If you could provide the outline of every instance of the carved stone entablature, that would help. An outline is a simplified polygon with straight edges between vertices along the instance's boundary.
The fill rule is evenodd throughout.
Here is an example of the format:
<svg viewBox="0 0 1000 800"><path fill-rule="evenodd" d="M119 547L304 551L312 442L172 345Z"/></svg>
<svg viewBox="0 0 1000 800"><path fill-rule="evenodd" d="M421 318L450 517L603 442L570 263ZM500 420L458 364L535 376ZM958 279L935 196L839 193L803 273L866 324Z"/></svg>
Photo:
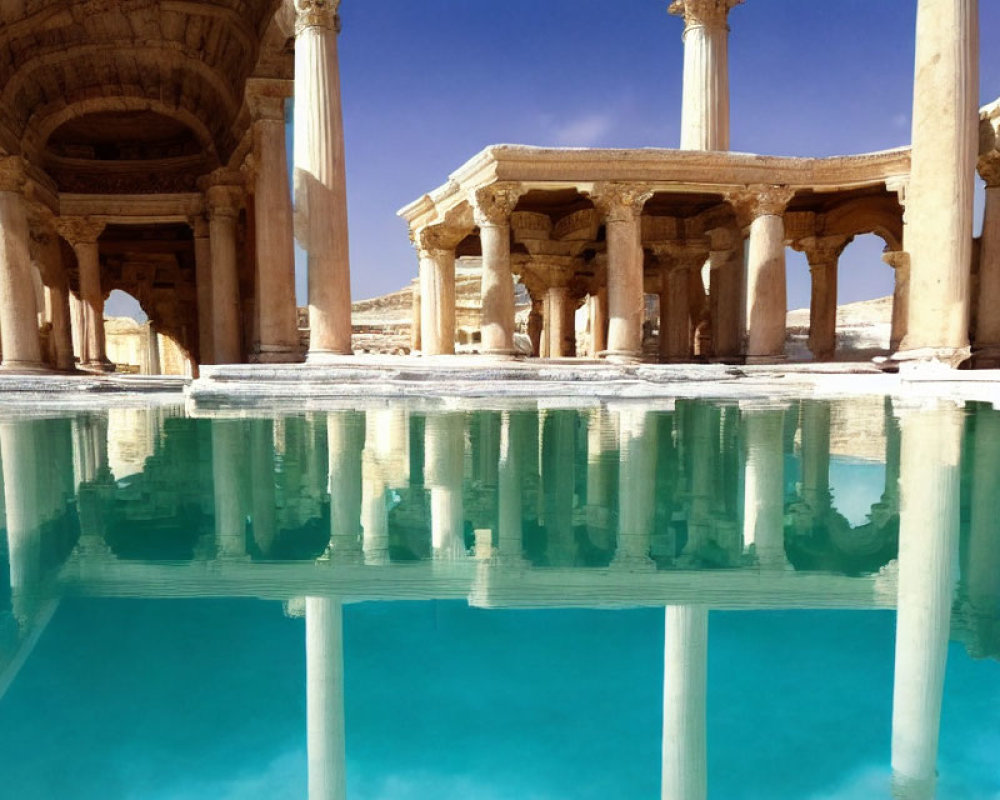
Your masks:
<svg viewBox="0 0 1000 800"><path fill-rule="evenodd" d="M642 242L647 243L680 239L684 237L684 221L680 218L668 216L656 216L644 215L642 219Z"/></svg>
<svg viewBox="0 0 1000 800"><path fill-rule="evenodd" d="M510 224L516 238L520 240L546 240L550 238L553 228L552 222L548 214L524 211L511 213Z"/></svg>
<svg viewBox="0 0 1000 800"><path fill-rule="evenodd" d="M14 156L0 157L0 191L11 192L22 192L26 186L27 180L24 162L20 157Z"/></svg>
<svg viewBox="0 0 1000 800"><path fill-rule="evenodd" d="M587 208L574 212L563 217L554 224L552 231L552 237L559 240L590 241L596 239L600 223L596 210Z"/></svg>
<svg viewBox="0 0 1000 800"><path fill-rule="evenodd" d="M510 217L524 191L523 187L519 184L511 183L497 183L474 191L472 199L475 221L479 227L504 225L509 224Z"/></svg>
<svg viewBox="0 0 1000 800"><path fill-rule="evenodd" d="M781 185L751 185L746 188L727 193L726 198L732 206L742 226L746 226L756 219L763 216L782 216L784 212L795 193L795 189L789 186Z"/></svg>
<svg viewBox="0 0 1000 800"><path fill-rule="evenodd" d="M338 12L340 0L295 0L296 22L296 34L309 27L317 27L329 29L339 33L341 29L340 18Z"/></svg>
<svg viewBox="0 0 1000 800"><path fill-rule="evenodd" d="M728 14L732 8L744 2L744 0L673 0L668 9L669 13L684 18L686 27L701 26L712 28L726 27Z"/></svg>
<svg viewBox="0 0 1000 800"><path fill-rule="evenodd" d="M108 170L85 170L65 168L60 165L51 168L50 172L62 193L77 194L120 195L129 194L170 194L187 193L197 190L197 175L183 169L133 170L116 172Z"/></svg>
<svg viewBox="0 0 1000 800"><path fill-rule="evenodd" d="M595 206L608 222L633 221L639 217L645 204L652 196L653 192L647 185L638 183L612 182L596 183L589 195Z"/></svg>
<svg viewBox="0 0 1000 800"><path fill-rule="evenodd" d="M789 212L784 215L786 236L789 240L803 239L815 235L819 228L816 213L811 211L801 211L797 212Z"/></svg>
<svg viewBox="0 0 1000 800"><path fill-rule="evenodd" d="M62 217L56 220L56 227L60 235L74 247L90 244L96 244L106 225L105 221L89 217Z"/></svg>
<svg viewBox="0 0 1000 800"><path fill-rule="evenodd" d="M846 246L853 240L854 236L838 235L830 236L812 236L792 241L792 248L805 254L812 270L826 267L837 262Z"/></svg>
<svg viewBox="0 0 1000 800"><path fill-rule="evenodd" d="M979 174L985 182L988 187L995 187L1000 186L1000 151L993 150L979 157L977 168Z"/></svg>

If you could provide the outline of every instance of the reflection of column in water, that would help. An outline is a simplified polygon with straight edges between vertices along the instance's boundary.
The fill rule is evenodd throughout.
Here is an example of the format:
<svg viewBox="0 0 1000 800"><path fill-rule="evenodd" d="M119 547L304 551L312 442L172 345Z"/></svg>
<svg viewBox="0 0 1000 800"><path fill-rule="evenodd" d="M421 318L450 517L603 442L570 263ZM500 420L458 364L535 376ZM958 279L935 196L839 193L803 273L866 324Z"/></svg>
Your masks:
<svg viewBox="0 0 1000 800"><path fill-rule="evenodd" d="M592 544L601 549L609 549L611 533L611 510L616 490L614 483L618 437L614 416L602 405L591 413L589 419L587 447L587 499L586 514L588 534Z"/></svg>
<svg viewBox="0 0 1000 800"><path fill-rule="evenodd" d="M533 420L526 411L503 412L501 424L498 472L498 537L497 546L498 560L504 564L519 564L523 562L522 494L524 465L529 454L527 449L529 429Z"/></svg>
<svg viewBox="0 0 1000 800"><path fill-rule="evenodd" d="M894 412L891 398L886 397L885 402L886 473L885 478L885 488L881 501L886 505L889 515L898 513L899 507L900 448L900 441L901 437L899 421Z"/></svg>
<svg viewBox="0 0 1000 800"><path fill-rule="evenodd" d="M637 407L623 407L618 413L620 440L619 452L618 533L614 564L633 566L651 566L650 545L654 514L655 489L656 441L653 414Z"/></svg>
<svg viewBox="0 0 1000 800"><path fill-rule="evenodd" d="M365 414L350 411L331 412L327 419L327 437L329 472L330 514L330 542L325 557L334 562L357 563L362 559L361 527L362 483L362 451L365 433Z"/></svg>
<svg viewBox="0 0 1000 800"><path fill-rule="evenodd" d="M691 435L688 445L691 460L688 520L688 537L684 555L695 557L704 551L711 538L711 513L713 465L717 443L713 437L715 409L704 401L689 405L687 414L688 428Z"/></svg>
<svg viewBox="0 0 1000 800"><path fill-rule="evenodd" d="M465 419L463 414L450 412L427 416L425 426L425 484L430 487L431 501L431 542L434 557L444 559L465 556L464 528L463 485Z"/></svg>
<svg viewBox="0 0 1000 800"><path fill-rule="evenodd" d="M23 624L29 620L38 601L37 594L41 577L41 532L38 514L38 472L36 432L37 421L0 421L0 451L2 458L10 582L13 611L16 619Z"/></svg>
<svg viewBox="0 0 1000 800"><path fill-rule="evenodd" d="M993 655L982 646L990 647L1000 633L1000 533L995 525L1000 517L1000 412L983 408L975 415L974 466L972 476L971 513L968 538L962 563L962 589L964 594L966 623L971 626L974 639L970 644L974 655L979 656Z"/></svg>
<svg viewBox="0 0 1000 800"><path fill-rule="evenodd" d="M247 462L245 425L242 421L217 419L212 422L213 472L215 507L216 556L221 559L240 559L246 557L246 519L248 508L243 472Z"/></svg>
<svg viewBox="0 0 1000 800"><path fill-rule="evenodd" d="M830 434L831 412L830 404L822 401L807 400L802 402L801 413L802 437L801 441L802 481L802 498L808 507L814 520L823 517L830 508L829 470L830 464Z"/></svg>
<svg viewBox="0 0 1000 800"><path fill-rule="evenodd" d="M575 411L563 410L545 410L542 434L542 481L544 489L546 548L547 561L549 565L573 565L576 560L576 546L573 527L573 517L575 474L574 465L577 415Z"/></svg>
<svg viewBox="0 0 1000 800"><path fill-rule="evenodd" d="M265 557L270 553L276 534L276 509L275 468L273 422L269 420L250 420L250 451L249 465L251 473L251 494L253 538L259 552Z"/></svg>
<svg viewBox="0 0 1000 800"><path fill-rule="evenodd" d="M78 487L82 483L96 480L97 476L108 465L107 446L107 418L98 414L80 414L73 419L73 437L75 482Z"/></svg>
<svg viewBox="0 0 1000 800"><path fill-rule="evenodd" d="M388 450L388 436L382 427L385 423L380 412L366 414L365 447L362 456L362 496L361 521L363 533L363 551L365 564L388 564L389 557L388 518L386 473L393 455Z"/></svg>
<svg viewBox="0 0 1000 800"><path fill-rule="evenodd" d="M758 564L766 568L782 568L787 564L784 548L784 501L783 410L779 408L743 405L744 438L746 451L744 498L743 542L745 550L753 546Z"/></svg>
<svg viewBox="0 0 1000 800"><path fill-rule="evenodd" d="M306 603L307 736L307 745L309 800L344 800L346 796L346 775L343 666L342 609L340 601L335 599L308 597Z"/></svg>
<svg viewBox="0 0 1000 800"><path fill-rule="evenodd" d="M707 792L706 737L708 610L702 607L666 607L665 623L661 797L665 800L704 800Z"/></svg>
<svg viewBox="0 0 1000 800"><path fill-rule="evenodd" d="M953 591L953 559L959 525L959 478L963 412L951 404L937 408L906 410L901 413L901 499L898 598L892 728L892 765L897 798L930 798L934 796L935 770Z"/></svg>

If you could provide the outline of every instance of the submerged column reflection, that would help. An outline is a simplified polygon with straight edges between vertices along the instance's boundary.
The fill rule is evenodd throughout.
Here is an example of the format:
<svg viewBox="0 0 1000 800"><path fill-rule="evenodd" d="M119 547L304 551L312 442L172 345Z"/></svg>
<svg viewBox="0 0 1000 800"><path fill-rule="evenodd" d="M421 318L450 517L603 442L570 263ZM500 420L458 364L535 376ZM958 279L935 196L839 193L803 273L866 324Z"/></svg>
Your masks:
<svg viewBox="0 0 1000 800"><path fill-rule="evenodd" d="M465 556L463 487L465 418L463 413L446 412L427 416L425 427L425 484L430 487L431 505L431 540L433 557L443 559Z"/></svg>
<svg viewBox="0 0 1000 800"><path fill-rule="evenodd" d="M959 525L959 477L963 417L961 409L949 404L933 408L907 409L900 414L901 436L901 496L898 594L892 727L892 765L895 796L915 800L933 798L942 699L953 594L953 560Z"/></svg>
<svg viewBox="0 0 1000 800"><path fill-rule="evenodd" d="M346 761L344 707L342 608L340 600L329 598L307 597L305 610L306 624L307 730L307 748L309 800L344 800L346 796Z"/></svg>
<svg viewBox="0 0 1000 800"><path fill-rule="evenodd" d="M662 765L661 796L663 800L705 800L707 792L707 748L706 725L708 618L707 607L667 607L665 615L663 698Z"/></svg>
<svg viewBox="0 0 1000 800"><path fill-rule="evenodd" d="M626 407L619 412L620 444L618 523L618 538L613 564L653 568L650 552L651 536L655 511L656 441L653 414L641 408Z"/></svg>
<svg viewBox="0 0 1000 800"><path fill-rule="evenodd" d="M783 435L784 409L779 407L742 404L746 457L744 491L743 543L745 551L753 546L757 563L763 568L783 568L787 564L784 546L784 468Z"/></svg>
<svg viewBox="0 0 1000 800"><path fill-rule="evenodd" d="M42 570L41 527L38 478L39 474L38 451L35 433L38 423L33 421L0 421L0 452L2 456L10 587L14 617L23 625L29 622L37 606Z"/></svg>
<svg viewBox="0 0 1000 800"><path fill-rule="evenodd" d="M523 514L522 493L525 463L529 454L528 446L529 430L533 419L527 411L509 411L502 414L500 434L500 454L498 468L498 515L497 560L504 565L519 565L523 563Z"/></svg>
<svg viewBox="0 0 1000 800"><path fill-rule="evenodd" d="M356 563L362 560L361 525L362 487L362 451L365 433L365 414L351 411L331 412L327 419L327 435L330 505L330 541L324 558L334 562L347 563Z"/></svg>
<svg viewBox="0 0 1000 800"><path fill-rule="evenodd" d="M212 422L213 479L215 504L215 525L217 557L221 559L244 559L247 555L246 532L246 520L248 508L243 471L247 463L247 438L243 421L217 419Z"/></svg>

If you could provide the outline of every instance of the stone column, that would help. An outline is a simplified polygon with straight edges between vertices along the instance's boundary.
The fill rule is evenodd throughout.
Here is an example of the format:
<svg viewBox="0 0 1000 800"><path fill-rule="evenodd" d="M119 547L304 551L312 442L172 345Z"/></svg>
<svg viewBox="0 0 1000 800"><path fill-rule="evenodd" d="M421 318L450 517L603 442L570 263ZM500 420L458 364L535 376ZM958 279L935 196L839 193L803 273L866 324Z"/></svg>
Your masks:
<svg viewBox="0 0 1000 800"><path fill-rule="evenodd" d="M912 140L911 176L907 198L906 249L910 256L910 300L907 334L895 359L934 358L955 366L969 357L969 296L973 224L973 202L978 136L979 55L978 0L918 0Z"/></svg>
<svg viewBox="0 0 1000 800"><path fill-rule="evenodd" d="M288 185L288 172L284 112L286 81L250 79L247 86L247 99L254 118L252 167L255 217L256 265L256 329L259 340L253 344L251 359L259 363L283 363L301 360L295 290L292 203ZM303 109L307 118L309 110Z"/></svg>
<svg viewBox="0 0 1000 800"><path fill-rule="evenodd" d="M160 375L162 372L161 364L158 332L155 324L151 320L147 322L146 331L146 344L147 348L146 365L146 374L153 375Z"/></svg>
<svg viewBox="0 0 1000 800"><path fill-rule="evenodd" d="M475 223L479 226L482 249L482 319L481 326L482 352L489 355L507 356L516 354L513 341L514 323L514 290L510 259L510 217L523 191L517 184L497 183L475 191L474 204Z"/></svg>
<svg viewBox="0 0 1000 800"><path fill-rule="evenodd" d="M2 339L2 363L4 368L19 370L35 370L43 368L38 322L38 307L34 288L29 243L29 224L23 191L26 184L23 161L16 157L0 159L0 335Z"/></svg>
<svg viewBox="0 0 1000 800"><path fill-rule="evenodd" d="M325 556L328 560L339 563L360 563L363 557L360 525L362 501L362 455L366 422L365 415L351 411L331 412L327 420L327 438L329 455L330 533L330 542Z"/></svg>
<svg viewBox="0 0 1000 800"><path fill-rule="evenodd" d="M661 293L660 355L662 360L675 363L690 361L693 355L691 308L691 277L694 271L700 270L709 254L708 248L700 243L683 243L660 249L667 264L660 278L665 281L666 291Z"/></svg>
<svg viewBox="0 0 1000 800"><path fill-rule="evenodd" d="M305 609L306 625L307 725L308 800L347 800L344 697L342 609L339 599L307 597Z"/></svg>
<svg viewBox="0 0 1000 800"><path fill-rule="evenodd" d="M217 556L220 560L241 560L247 557L246 529L245 524L248 508L243 470L247 467L247 444L246 431L242 422L238 420L215 419L211 421L213 478L215 505L215 528Z"/></svg>
<svg viewBox="0 0 1000 800"><path fill-rule="evenodd" d="M784 466L783 433L784 411L779 407L758 406L752 403L742 403L745 448L746 456L744 486L743 542L745 551L753 546L757 562L762 568L783 569L787 564L784 547Z"/></svg>
<svg viewBox="0 0 1000 800"><path fill-rule="evenodd" d="M810 327L808 345L816 361L832 361L836 351L836 328L838 265L840 254L853 237L831 236L827 237L809 237L796 243L796 247L806 254L809 265L811 280Z"/></svg>
<svg viewBox="0 0 1000 800"><path fill-rule="evenodd" d="M411 353L421 351L423 346L422 337L422 303L420 285L420 277L411 281Z"/></svg>
<svg viewBox="0 0 1000 800"><path fill-rule="evenodd" d="M963 423L963 410L944 402L939 406L903 410L900 416L901 432L901 501L898 562L899 568L892 729L892 759L894 796L902 798L933 798L941 708L955 579L953 572L960 517L960 464Z"/></svg>
<svg viewBox="0 0 1000 800"><path fill-rule="evenodd" d="M84 329L84 316L83 305L78 295L71 291L69 296L71 334L75 362L82 364L86 363L86 339Z"/></svg>
<svg viewBox="0 0 1000 800"><path fill-rule="evenodd" d="M1000 366L1000 268L1000 150L993 149L979 159L978 170L986 185L984 217L980 248L976 323L973 350L977 367L994 368ZM982 129L987 136L995 136L990 120L984 120Z"/></svg>
<svg viewBox="0 0 1000 800"><path fill-rule="evenodd" d="M745 194L730 197L739 217L750 224L750 237L747 264L746 307L746 359L748 363L771 363L784 359L787 305L784 210L795 192L787 186L754 186Z"/></svg>
<svg viewBox="0 0 1000 800"><path fill-rule="evenodd" d="M685 23L684 44L683 92L680 149L728 151L730 121L727 18L729 10L744 0L675 0L669 7L669 13L684 17Z"/></svg>
<svg viewBox="0 0 1000 800"><path fill-rule="evenodd" d="M351 338L351 295L345 160L337 40L340 24L338 13L339 0L295 0L296 11L294 165L296 238L308 255L310 340L309 359L315 360L332 355L349 355L353 353Z"/></svg>
<svg viewBox="0 0 1000 800"><path fill-rule="evenodd" d="M106 356L104 326L104 295L101 285L99 250L98 240L105 227L105 222L88 218L63 218L57 223L60 234L72 245L78 262L80 297L83 313L83 326L82 347L84 354L82 364L92 369L108 371L114 368Z"/></svg>
<svg viewBox="0 0 1000 800"><path fill-rule="evenodd" d="M538 301L533 300L531 310L528 317L527 332L532 345L532 353L534 357L539 357L541 353L542 336L544 328L544 319L542 311L542 303Z"/></svg>
<svg viewBox="0 0 1000 800"><path fill-rule="evenodd" d="M595 185L591 199L605 219L608 261L608 306L609 324L607 348L601 355L632 362L640 359L642 346L642 326L644 314L644 292L643 281L644 255L641 239L641 211L652 193L647 187L636 184L611 183Z"/></svg>
<svg viewBox="0 0 1000 800"><path fill-rule="evenodd" d="M665 614L664 673L663 682L662 780L661 793L662 800L705 800L707 793L707 735L706 731L707 693L708 609L701 607L666 607Z"/></svg>
<svg viewBox="0 0 1000 800"><path fill-rule="evenodd" d="M567 308L569 304L568 287L561 285L547 287L547 307L549 314L546 329L549 335L549 358L565 358L568 354L566 345L567 335L566 327L567 319Z"/></svg>
<svg viewBox="0 0 1000 800"><path fill-rule="evenodd" d="M52 221L39 222L32 228L31 239L32 258L37 264L46 284L44 293L47 317L51 324L50 340L52 345L53 365L57 370L70 371L74 369L74 359L70 313L68 279L58 235L52 227Z"/></svg>
<svg viewBox="0 0 1000 800"><path fill-rule="evenodd" d="M421 322L422 349L423 355L453 355L455 351L455 255L454 244L438 231L431 229L426 229L419 232L416 237L418 247L420 268Z"/></svg>
<svg viewBox="0 0 1000 800"><path fill-rule="evenodd" d="M607 289L602 287L590 296L590 319L591 343L590 356L594 358L607 349Z"/></svg>
<svg viewBox="0 0 1000 800"><path fill-rule="evenodd" d="M711 231L710 274L710 311L713 338L712 355L719 360L731 361L740 357L745 323L743 239L738 229L721 228Z"/></svg>
<svg viewBox="0 0 1000 800"><path fill-rule="evenodd" d="M894 269L894 288L891 324L890 350L895 353L906 336L909 309L910 273L910 261L909 254L904 251L891 251L883 254L882 260Z"/></svg>
<svg viewBox="0 0 1000 800"><path fill-rule="evenodd" d="M214 350L212 289L213 275L212 253L209 222L204 214L199 214L189 220L194 234L194 244L196 279L196 293L198 326L199 364L215 364Z"/></svg>
<svg viewBox="0 0 1000 800"><path fill-rule="evenodd" d="M221 364L240 363L242 359L241 346L239 296L237 261L236 220L238 213L237 189L232 186L217 185L208 189L207 196L212 267L211 271L212 281L211 289L213 342L212 351L215 363Z"/></svg>
<svg viewBox="0 0 1000 800"><path fill-rule="evenodd" d="M435 559L446 559L459 558L465 555L463 489L464 447L464 414L451 412L429 415L425 420L425 458L424 477L425 485L430 486L431 500L432 551Z"/></svg>
<svg viewBox="0 0 1000 800"><path fill-rule="evenodd" d="M654 566L650 554L650 548L655 508L656 462L657 447L653 414L638 407L625 407L619 412L620 456L618 501L618 538L613 564L650 569Z"/></svg>

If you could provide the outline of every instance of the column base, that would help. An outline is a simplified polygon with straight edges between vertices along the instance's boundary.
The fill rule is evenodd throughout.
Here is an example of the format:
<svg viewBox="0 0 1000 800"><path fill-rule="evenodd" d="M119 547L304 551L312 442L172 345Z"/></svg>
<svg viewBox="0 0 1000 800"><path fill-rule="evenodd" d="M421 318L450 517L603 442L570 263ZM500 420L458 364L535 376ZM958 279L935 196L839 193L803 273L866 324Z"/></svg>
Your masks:
<svg viewBox="0 0 1000 800"><path fill-rule="evenodd" d="M895 362L921 362L930 363L935 362L954 369L972 357L970 346L962 347L947 347L937 348L933 347L911 348L898 351L891 356L891 360Z"/></svg>
<svg viewBox="0 0 1000 800"><path fill-rule="evenodd" d="M310 350L306 353L305 362L310 365L318 365L338 363L346 358L353 358L354 354L353 350Z"/></svg>
<svg viewBox="0 0 1000 800"><path fill-rule="evenodd" d="M497 349L481 350L480 355L486 356L492 358L508 359L512 360L522 356L523 354L518 350L514 348L509 349Z"/></svg>
<svg viewBox="0 0 1000 800"><path fill-rule="evenodd" d="M994 344L974 347L972 351L972 364L974 369L996 369L1000 368L1000 344Z"/></svg>
<svg viewBox="0 0 1000 800"><path fill-rule="evenodd" d="M259 364L274 364L301 363L303 360L302 350L296 347L278 346L259 346L249 357L249 362Z"/></svg>
<svg viewBox="0 0 1000 800"><path fill-rule="evenodd" d="M3 360L0 364L0 372L23 373L41 374L52 373L53 369L40 362L26 361L13 361Z"/></svg>
<svg viewBox="0 0 1000 800"><path fill-rule="evenodd" d="M787 361L787 357L784 353L777 355L748 355L744 357L743 363L747 365L774 365L783 363Z"/></svg>
<svg viewBox="0 0 1000 800"><path fill-rule="evenodd" d="M93 360L82 363L77 367L81 370L93 373L113 373L116 369L115 365L105 357L105 359Z"/></svg>
<svg viewBox="0 0 1000 800"><path fill-rule="evenodd" d="M596 357L609 361L610 363L623 364L631 364L642 363L641 351L607 350L599 351Z"/></svg>

